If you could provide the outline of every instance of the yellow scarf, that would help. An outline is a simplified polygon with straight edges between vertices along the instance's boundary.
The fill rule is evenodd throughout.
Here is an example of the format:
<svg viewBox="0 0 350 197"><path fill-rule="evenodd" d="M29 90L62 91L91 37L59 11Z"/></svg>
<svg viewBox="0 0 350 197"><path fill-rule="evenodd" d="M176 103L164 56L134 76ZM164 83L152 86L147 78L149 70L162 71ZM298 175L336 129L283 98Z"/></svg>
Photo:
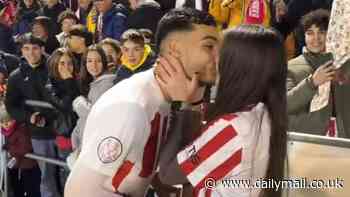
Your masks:
<svg viewBox="0 0 350 197"><path fill-rule="evenodd" d="M134 65L129 63L127 60L127 59L123 54L121 58L122 64L122 65L128 68L129 70L134 71L144 64L147 58L152 52L152 50L150 46L146 44L144 47L144 52L143 56L141 60L138 64Z"/></svg>

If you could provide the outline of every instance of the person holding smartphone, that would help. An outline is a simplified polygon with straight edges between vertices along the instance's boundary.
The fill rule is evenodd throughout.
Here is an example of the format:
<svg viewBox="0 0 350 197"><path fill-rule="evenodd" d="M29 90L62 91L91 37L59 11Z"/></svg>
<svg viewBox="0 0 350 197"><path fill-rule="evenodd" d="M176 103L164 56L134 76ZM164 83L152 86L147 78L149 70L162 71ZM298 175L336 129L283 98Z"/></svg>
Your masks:
<svg viewBox="0 0 350 197"><path fill-rule="evenodd" d="M305 33L305 37L306 45L303 54L288 62L288 67L287 90L288 88L287 98L289 118L289 130L297 132L307 132L311 134L322 135L328 135L334 137L339 137L350 138L350 113L349 115L350 104L346 101L350 96L350 86L344 69L335 69L332 63L333 55L326 52L326 40L329 21L329 12L326 10L319 9L304 16L302 22ZM310 104L313 98L318 92L319 86L332 81L330 98L328 106L316 112L310 112ZM331 135L327 134L330 129L334 130ZM333 128L330 128L331 125L337 125Z"/></svg>

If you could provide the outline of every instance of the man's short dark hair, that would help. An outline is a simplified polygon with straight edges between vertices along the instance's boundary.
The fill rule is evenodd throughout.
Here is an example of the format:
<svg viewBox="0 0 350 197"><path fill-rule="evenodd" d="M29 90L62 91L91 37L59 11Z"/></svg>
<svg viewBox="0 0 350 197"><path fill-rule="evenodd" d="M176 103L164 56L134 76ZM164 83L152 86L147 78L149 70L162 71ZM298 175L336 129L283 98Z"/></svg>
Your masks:
<svg viewBox="0 0 350 197"><path fill-rule="evenodd" d="M28 33L21 35L16 41L18 44L19 48L21 48L26 44L39 45L37 46L43 47L45 45L44 41L39 38L35 37L32 33Z"/></svg>
<svg viewBox="0 0 350 197"><path fill-rule="evenodd" d="M57 20L58 24L62 25L62 22L66 19L72 19L76 21L77 22L79 21L77 17L74 12L73 12L70 10L66 10L64 11L59 15Z"/></svg>
<svg viewBox="0 0 350 197"><path fill-rule="evenodd" d="M78 24L77 25L73 25L69 31L68 34L69 37L73 36L77 36L82 37L86 40L85 41L86 46L91 46L89 45L93 44L93 34L87 30L87 29L84 25Z"/></svg>
<svg viewBox="0 0 350 197"><path fill-rule="evenodd" d="M177 31L189 31L193 30L193 26L194 24L201 25L216 26L216 23L214 19L211 15L206 12L190 8L178 8L170 11L164 15L161 19L158 24L156 35L156 47L159 52L159 49L162 41L171 33Z"/></svg>
<svg viewBox="0 0 350 197"><path fill-rule="evenodd" d="M327 31L330 18L330 12L324 9L319 9L306 14L302 19L302 25L305 32L313 25L314 25L322 30Z"/></svg>
<svg viewBox="0 0 350 197"><path fill-rule="evenodd" d="M141 32L135 29L130 29L126 31L122 34L122 35L120 40L122 45L127 41L129 41L133 42L137 44L144 45L145 43L144 37L143 36Z"/></svg>

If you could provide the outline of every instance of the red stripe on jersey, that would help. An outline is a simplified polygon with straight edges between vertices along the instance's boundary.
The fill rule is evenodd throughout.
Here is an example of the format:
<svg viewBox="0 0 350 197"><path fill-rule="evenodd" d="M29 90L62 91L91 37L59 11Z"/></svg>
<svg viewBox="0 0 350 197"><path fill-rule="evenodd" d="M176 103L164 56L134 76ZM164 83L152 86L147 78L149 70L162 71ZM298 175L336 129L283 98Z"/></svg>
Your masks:
<svg viewBox="0 0 350 197"><path fill-rule="evenodd" d="M112 180L112 184L116 191L117 191L120 185L125 178L131 171L134 165L135 164L128 160L127 160L123 162L123 163L114 176Z"/></svg>
<svg viewBox="0 0 350 197"><path fill-rule="evenodd" d="M154 166L155 160L156 162L156 155L158 139L159 134L160 130L160 115L161 114L157 113L151 123L151 132L145 147L143 155L142 168L140 173L139 176L143 177L147 177L152 174Z"/></svg>
<svg viewBox="0 0 350 197"><path fill-rule="evenodd" d="M235 114L225 114L227 115L223 115L213 120L208 123L202 128L200 133L205 133L208 129L210 127L220 120L221 119L223 119L227 121L230 121L237 117L237 115Z"/></svg>
<svg viewBox="0 0 350 197"><path fill-rule="evenodd" d="M205 192L205 197L211 197L212 193L212 189L207 188Z"/></svg>
<svg viewBox="0 0 350 197"><path fill-rule="evenodd" d="M190 174L193 171L204 161L212 155L217 151L229 141L236 136L237 136L237 133L235 129L230 125L225 128L221 131L196 152L194 150L193 156L192 156L182 163L181 162L180 166L182 170L185 174L186 176Z"/></svg>
<svg viewBox="0 0 350 197"><path fill-rule="evenodd" d="M221 164L216 168L212 171L195 186L194 191L194 196L198 196L198 192L205 186L205 182L208 178L213 179L216 181L220 180L224 177L232 170L241 163L242 157L242 148L232 154L232 156L223 163Z"/></svg>

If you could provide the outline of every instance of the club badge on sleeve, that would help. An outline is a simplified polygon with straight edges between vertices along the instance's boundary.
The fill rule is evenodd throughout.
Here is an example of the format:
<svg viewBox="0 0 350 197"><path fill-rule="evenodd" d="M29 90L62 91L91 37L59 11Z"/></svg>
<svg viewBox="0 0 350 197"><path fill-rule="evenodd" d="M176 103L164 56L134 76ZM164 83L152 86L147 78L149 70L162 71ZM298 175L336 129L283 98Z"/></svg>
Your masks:
<svg viewBox="0 0 350 197"><path fill-rule="evenodd" d="M108 164L106 163L111 163L117 160L120 155L121 155L122 151L122 143L117 138L113 137L110 136L103 139L98 146L97 153L100 160L102 162Z"/></svg>

